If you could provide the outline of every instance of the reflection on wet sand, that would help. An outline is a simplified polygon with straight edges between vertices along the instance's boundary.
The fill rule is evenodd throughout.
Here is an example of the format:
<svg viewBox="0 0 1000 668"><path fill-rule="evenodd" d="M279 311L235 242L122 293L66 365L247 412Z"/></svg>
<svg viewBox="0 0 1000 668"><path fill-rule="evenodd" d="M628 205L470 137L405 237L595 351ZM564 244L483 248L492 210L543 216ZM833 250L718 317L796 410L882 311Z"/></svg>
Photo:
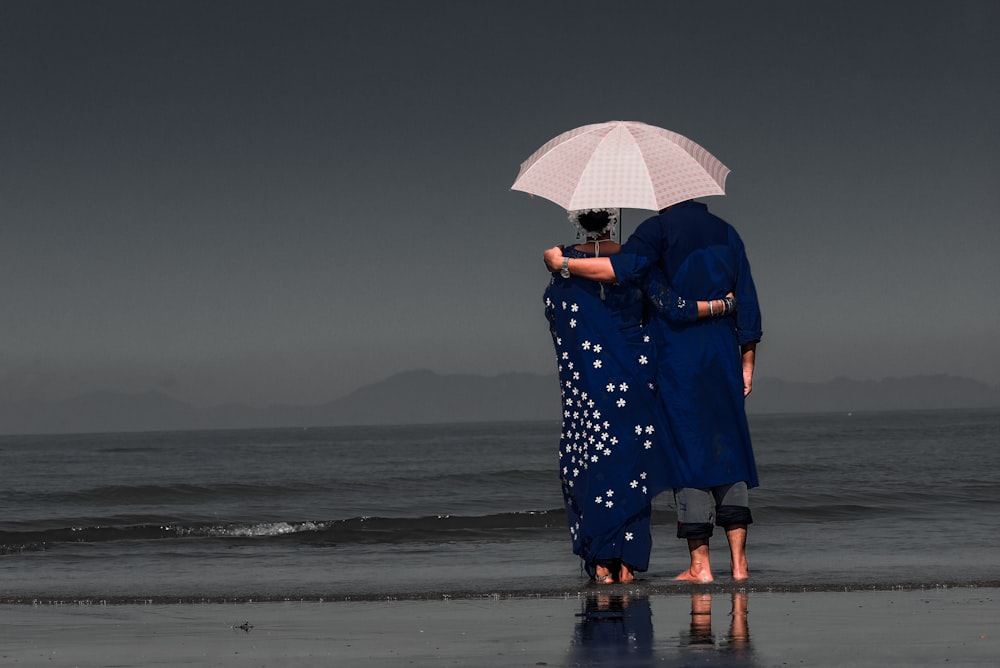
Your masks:
<svg viewBox="0 0 1000 668"><path fill-rule="evenodd" d="M705 592L693 592L690 598L690 625L672 637L664 634L658 643L654 643L652 612L648 596L607 593L590 594L585 600L575 628L569 662L570 666L607 665L636 667L656 664L661 666L663 661L687 657L693 660L695 651L700 666L754 666L748 624L748 595L744 592L735 592L730 595L729 624L727 633L719 637L713 632L712 615L713 594Z"/></svg>
<svg viewBox="0 0 1000 668"><path fill-rule="evenodd" d="M643 665L643 658L652 658L652 643L653 637L652 616L648 597L600 593L588 596L583 603L583 611L577 616L581 619L576 626L573 643L578 661L569 665Z"/></svg>
<svg viewBox="0 0 1000 668"><path fill-rule="evenodd" d="M745 592L734 592L731 596L731 606L729 616L730 622L727 635L720 640L714 636L712 624L712 593L691 593L691 619L689 631L680 635L680 647L704 647L726 654L730 660L745 660L746 664L736 663L732 665L752 665L748 618L748 598Z"/></svg>

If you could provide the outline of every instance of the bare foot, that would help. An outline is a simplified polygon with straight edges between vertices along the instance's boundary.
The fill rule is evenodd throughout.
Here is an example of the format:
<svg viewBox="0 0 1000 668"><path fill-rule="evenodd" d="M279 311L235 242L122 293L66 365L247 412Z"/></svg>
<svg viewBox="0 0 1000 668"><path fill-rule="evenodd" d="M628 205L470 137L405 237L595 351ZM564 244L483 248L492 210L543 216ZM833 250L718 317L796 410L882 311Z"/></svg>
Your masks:
<svg viewBox="0 0 1000 668"><path fill-rule="evenodd" d="M749 574L748 563L745 557L735 561L731 561L732 576L734 581L744 581L749 579Z"/></svg>
<svg viewBox="0 0 1000 668"><path fill-rule="evenodd" d="M709 583L714 581L711 568L709 540L704 538L688 539L688 547L690 555L690 567L673 579L697 583Z"/></svg>
<svg viewBox="0 0 1000 668"><path fill-rule="evenodd" d="M630 567L626 564L622 562L619 577L619 582L624 583L629 583L633 582L635 578L634 573Z"/></svg>
<svg viewBox="0 0 1000 668"><path fill-rule="evenodd" d="M597 565L595 569L595 582L603 584L612 583L614 582L614 578L609 568L604 565Z"/></svg>
<svg viewBox="0 0 1000 668"><path fill-rule="evenodd" d="M693 567L683 572L674 578L674 580L685 581L702 584L712 583L714 579L710 570L697 569Z"/></svg>

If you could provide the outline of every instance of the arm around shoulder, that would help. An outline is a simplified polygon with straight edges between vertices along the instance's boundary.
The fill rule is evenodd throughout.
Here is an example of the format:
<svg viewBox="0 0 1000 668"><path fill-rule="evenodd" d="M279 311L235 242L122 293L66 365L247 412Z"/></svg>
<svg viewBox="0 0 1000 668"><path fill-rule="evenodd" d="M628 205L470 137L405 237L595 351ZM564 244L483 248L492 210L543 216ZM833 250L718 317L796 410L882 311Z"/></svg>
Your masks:
<svg viewBox="0 0 1000 668"><path fill-rule="evenodd" d="M563 248L560 244L544 251L543 256L543 260L547 268L551 272L555 272L560 271L563 258L562 251Z"/></svg>
<svg viewBox="0 0 1000 668"><path fill-rule="evenodd" d="M556 246L543 252L543 259L548 270L552 272L560 272L565 268L571 275L603 282L616 282L615 271L608 257L578 258L564 258L562 246Z"/></svg>
<svg viewBox="0 0 1000 668"><path fill-rule="evenodd" d="M596 281L603 282L616 282L617 278L613 266L609 257L593 257L591 258L573 258L568 261L567 267L571 275Z"/></svg>

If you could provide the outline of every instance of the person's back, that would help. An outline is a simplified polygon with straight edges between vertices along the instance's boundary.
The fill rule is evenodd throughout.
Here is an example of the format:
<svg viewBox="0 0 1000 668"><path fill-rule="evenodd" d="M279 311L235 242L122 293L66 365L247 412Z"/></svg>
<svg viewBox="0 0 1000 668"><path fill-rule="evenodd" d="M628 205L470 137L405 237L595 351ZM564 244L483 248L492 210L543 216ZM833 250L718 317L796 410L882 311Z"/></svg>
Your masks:
<svg viewBox="0 0 1000 668"><path fill-rule="evenodd" d="M656 397L650 387L656 376L654 365L641 362L653 358L652 345L642 328L642 294L638 285L602 285L556 272L544 293L545 312L557 359L563 419L559 452L559 473L574 552L580 556L589 575L599 582L632 581L635 572L647 570L652 542L650 526L652 497L674 485L664 454L668 448L652 446L666 436ZM568 257L582 258L617 251L618 245L607 237L608 213L575 212L586 225L591 217L598 219L586 230L597 237L566 251ZM641 422L643 430L636 434L635 425Z"/></svg>
<svg viewBox="0 0 1000 668"><path fill-rule="evenodd" d="M732 226L708 212L704 204L686 201L643 222L622 249L621 255L634 254L647 257L661 268L672 288L678 293L720 297L733 290L737 300L737 316L680 323L657 318L651 325L658 348L660 396L678 447L674 462L687 486L707 488L743 479L752 487L758 483L745 416L740 345L760 338L760 313L742 242Z"/></svg>
<svg viewBox="0 0 1000 668"><path fill-rule="evenodd" d="M638 255L654 259L674 291L679 294L693 294L705 299L721 298L732 290L738 305L736 320L737 341L739 345L759 340L761 336L761 319L757 296L742 240L734 228L724 220L710 213L704 204L689 201L678 204L643 222L621 250L622 255ZM691 323L673 321L673 328L682 328Z"/></svg>
<svg viewBox="0 0 1000 668"><path fill-rule="evenodd" d="M733 556L733 577L744 580L748 575L745 553L746 526L753 522L746 490L759 484L745 410L745 395L749 393L756 342L761 336L761 320L757 297L743 242L732 226L708 212L706 205L691 201L677 205L643 222L622 249L621 256L635 255L657 265L677 293L719 297L731 291L736 295L736 316L680 324L656 317L649 327L657 344L659 396L675 446L672 463L685 482L675 492L678 514L678 537L687 539L692 565L678 579L708 582L712 577L707 547L715 525L725 528Z"/></svg>
<svg viewBox="0 0 1000 668"><path fill-rule="evenodd" d="M733 287L736 277L731 269L733 256L730 246L730 232L736 233L729 224L695 203L684 203L668 210L653 220L662 228L661 237L660 266L674 290L682 292L679 280L704 286L708 285L724 293Z"/></svg>

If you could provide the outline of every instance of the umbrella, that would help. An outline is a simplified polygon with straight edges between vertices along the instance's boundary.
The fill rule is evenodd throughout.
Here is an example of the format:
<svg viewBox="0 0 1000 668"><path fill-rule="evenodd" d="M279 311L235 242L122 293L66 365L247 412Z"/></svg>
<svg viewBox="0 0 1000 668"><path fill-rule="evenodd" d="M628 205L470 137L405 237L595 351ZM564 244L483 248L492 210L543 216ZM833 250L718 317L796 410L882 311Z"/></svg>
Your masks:
<svg viewBox="0 0 1000 668"><path fill-rule="evenodd" d="M684 136L658 127L631 121L612 121L584 126L563 133L549 141L523 162L512 189L543 197L569 210L615 207L660 210L678 202L709 195L724 195L725 180L730 170L702 147Z"/></svg>

